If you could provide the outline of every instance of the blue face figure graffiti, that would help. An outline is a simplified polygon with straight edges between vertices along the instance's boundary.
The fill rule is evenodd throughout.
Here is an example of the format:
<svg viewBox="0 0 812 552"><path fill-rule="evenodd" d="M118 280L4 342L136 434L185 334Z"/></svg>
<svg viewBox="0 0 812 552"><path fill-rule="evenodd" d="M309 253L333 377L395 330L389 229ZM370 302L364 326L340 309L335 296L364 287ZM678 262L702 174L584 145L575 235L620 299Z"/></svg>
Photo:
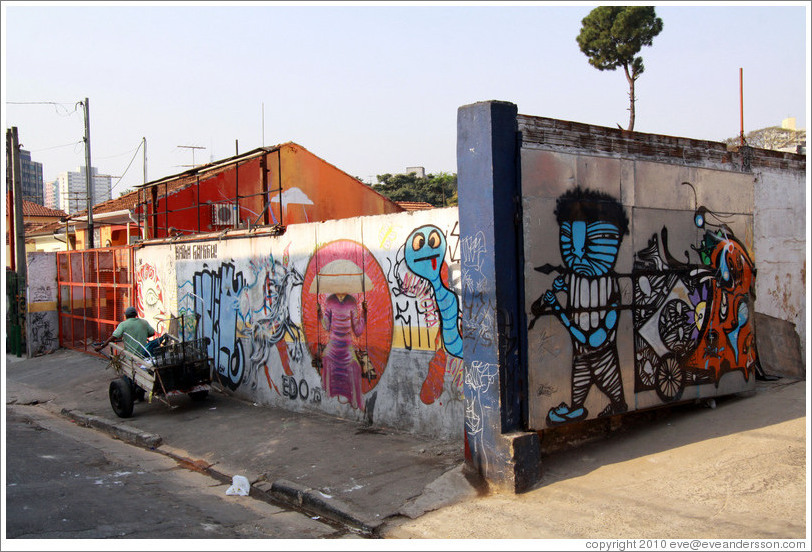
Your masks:
<svg viewBox="0 0 812 552"><path fill-rule="evenodd" d="M461 390L462 382L462 360L463 348L459 325L459 303L457 295L448 288L442 277L443 267L447 246L445 235L437 226L425 225L415 230L409 235L403 248L406 266L412 273L430 285L436 307L436 314L442 324L435 343L438 348L429 364L428 371L420 392L420 399L425 404L432 404L442 395L446 381L456 389Z"/></svg>
<svg viewBox="0 0 812 552"><path fill-rule="evenodd" d="M407 267L415 274L427 280L433 289L437 306L442 322L442 334L444 347L448 353L456 357L462 357L462 342L458 325L458 297L443 284L441 276L441 272L446 250L446 240L441 230L434 225L426 225L413 231L407 239L404 253Z"/></svg>
<svg viewBox="0 0 812 552"><path fill-rule="evenodd" d="M616 343L616 334L621 297L614 268L623 234L628 233L628 219L622 205L612 197L602 193L576 188L558 197L555 214L560 228L559 246L565 269L554 280L552 288L544 294L543 301L569 332L573 346L573 360L571 386L572 400L570 405L563 403L547 412L547 424L554 425L581 420L589 415L583 404L593 383L610 399L610 403L598 416L621 414L627 410L623 390ZM562 307L556 295L560 292L566 293L566 306Z"/></svg>

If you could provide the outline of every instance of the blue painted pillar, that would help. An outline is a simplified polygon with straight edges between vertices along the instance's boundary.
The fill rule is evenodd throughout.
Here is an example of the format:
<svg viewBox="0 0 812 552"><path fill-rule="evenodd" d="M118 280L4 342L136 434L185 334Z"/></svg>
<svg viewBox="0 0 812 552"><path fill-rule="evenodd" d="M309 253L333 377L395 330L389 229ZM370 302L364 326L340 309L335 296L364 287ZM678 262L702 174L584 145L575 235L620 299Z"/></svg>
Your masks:
<svg viewBox="0 0 812 552"><path fill-rule="evenodd" d="M466 463L490 483L519 492L532 486L540 477L541 467L538 433L525 432L527 413L526 327L523 292L523 250L521 224L521 189L516 105L508 102L488 101L461 107L458 111L457 139L458 187L461 249L462 307L466 449Z"/></svg>

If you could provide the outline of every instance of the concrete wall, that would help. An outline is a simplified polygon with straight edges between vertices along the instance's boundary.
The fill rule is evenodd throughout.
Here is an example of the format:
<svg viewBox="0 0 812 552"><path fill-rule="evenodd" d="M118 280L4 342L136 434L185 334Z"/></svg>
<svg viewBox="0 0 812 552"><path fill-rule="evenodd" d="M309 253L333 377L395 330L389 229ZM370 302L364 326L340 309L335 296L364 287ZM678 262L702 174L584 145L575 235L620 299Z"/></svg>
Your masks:
<svg viewBox="0 0 812 552"><path fill-rule="evenodd" d="M525 250L525 305L529 315L528 347L529 425L538 430L587 419L620 414L682 400L710 397L753 389L756 356L752 319L754 311L753 228L754 185L751 173L703 167L701 161L691 164L664 156L555 147L546 142L526 139L521 150L522 192ZM525 125L545 124L528 118ZM577 137L581 129L575 127L571 133Z"/></svg>
<svg viewBox="0 0 812 552"><path fill-rule="evenodd" d="M57 305L58 294L56 268L56 253L50 252L28 252L27 257L27 272L29 276L27 288L27 313L25 322L27 355L31 357L50 353L59 348L59 325Z"/></svg>
<svg viewBox="0 0 812 552"><path fill-rule="evenodd" d="M341 417L444 438L463 437L462 342L459 326L460 252L457 209L451 208L289 226L284 235L146 245L136 253L137 306L158 330L167 330L162 317L184 314L186 338L205 336L211 340L208 346L221 381L235 393L251 401L297 411L314 410Z"/></svg>
<svg viewBox="0 0 812 552"><path fill-rule="evenodd" d="M755 341L756 239L763 240L771 231L754 232L756 180L771 169L783 174L806 170L801 157L744 148L731 152L721 143L639 133L518 114L514 103L491 101L461 107L458 112L458 171L461 242L475 245L474 255L463 253L463 328L480 324L488 338L465 332L466 428L469 464L489 481L518 491L534 484L540 476L540 434L559 426L683 401L753 390L757 363ZM792 175L785 186L797 189L800 181ZM794 291L803 279L803 274L792 281Z"/></svg>
<svg viewBox="0 0 812 552"><path fill-rule="evenodd" d="M753 171L755 176L754 227L755 256L758 267L758 276L756 290L756 311L792 323L799 337L802 358L806 358L806 253L808 245L806 241L806 190L807 182L805 170L767 167L754 167Z"/></svg>

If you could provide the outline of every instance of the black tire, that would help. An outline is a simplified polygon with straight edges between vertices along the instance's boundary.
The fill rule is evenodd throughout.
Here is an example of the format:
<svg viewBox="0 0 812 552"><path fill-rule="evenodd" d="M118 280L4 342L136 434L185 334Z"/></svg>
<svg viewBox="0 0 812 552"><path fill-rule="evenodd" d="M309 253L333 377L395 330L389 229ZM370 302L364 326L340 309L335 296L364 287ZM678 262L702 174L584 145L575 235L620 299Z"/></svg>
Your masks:
<svg viewBox="0 0 812 552"><path fill-rule="evenodd" d="M109 390L109 396L112 408L117 415L122 418L127 418L132 417L134 401L134 395L132 387L128 379L122 377L111 382Z"/></svg>
<svg viewBox="0 0 812 552"><path fill-rule="evenodd" d="M189 393L190 398L195 402L200 402L206 399L208 395L209 391L207 390L199 390L201 391L196 391Z"/></svg>

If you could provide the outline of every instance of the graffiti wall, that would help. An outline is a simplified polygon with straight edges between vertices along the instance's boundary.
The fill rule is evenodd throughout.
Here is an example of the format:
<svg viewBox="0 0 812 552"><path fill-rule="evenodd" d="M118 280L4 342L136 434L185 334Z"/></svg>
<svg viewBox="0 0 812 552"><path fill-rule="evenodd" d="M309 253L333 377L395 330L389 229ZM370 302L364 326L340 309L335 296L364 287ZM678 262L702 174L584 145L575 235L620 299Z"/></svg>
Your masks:
<svg viewBox="0 0 812 552"><path fill-rule="evenodd" d="M56 272L56 254L45 252L28 252L27 257L27 270L29 277L27 296L27 309L25 327L26 334L27 356L32 357L50 353L59 348L59 325L57 303L58 290Z"/></svg>
<svg viewBox="0 0 812 552"><path fill-rule="evenodd" d="M168 331L163 320L183 314L182 333L186 339L204 338L221 382L235 393L251 401L299 411L315 410L342 417L447 438L461 438L463 425L462 370L462 341L460 319L460 241L456 208L288 226L284 235L147 245L136 253L137 309L160 331Z"/></svg>
<svg viewBox="0 0 812 552"><path fill-rule="evenodd" d="M528 314L528 345L529 417L531 427L539 430L582 420L605 417L682 400L709 397L753 389L756 354L752 320L755 282L752 248L752 176L638 160L628 160L524 148L522 152L522 179L524 218L526 309Z"/></svg>

